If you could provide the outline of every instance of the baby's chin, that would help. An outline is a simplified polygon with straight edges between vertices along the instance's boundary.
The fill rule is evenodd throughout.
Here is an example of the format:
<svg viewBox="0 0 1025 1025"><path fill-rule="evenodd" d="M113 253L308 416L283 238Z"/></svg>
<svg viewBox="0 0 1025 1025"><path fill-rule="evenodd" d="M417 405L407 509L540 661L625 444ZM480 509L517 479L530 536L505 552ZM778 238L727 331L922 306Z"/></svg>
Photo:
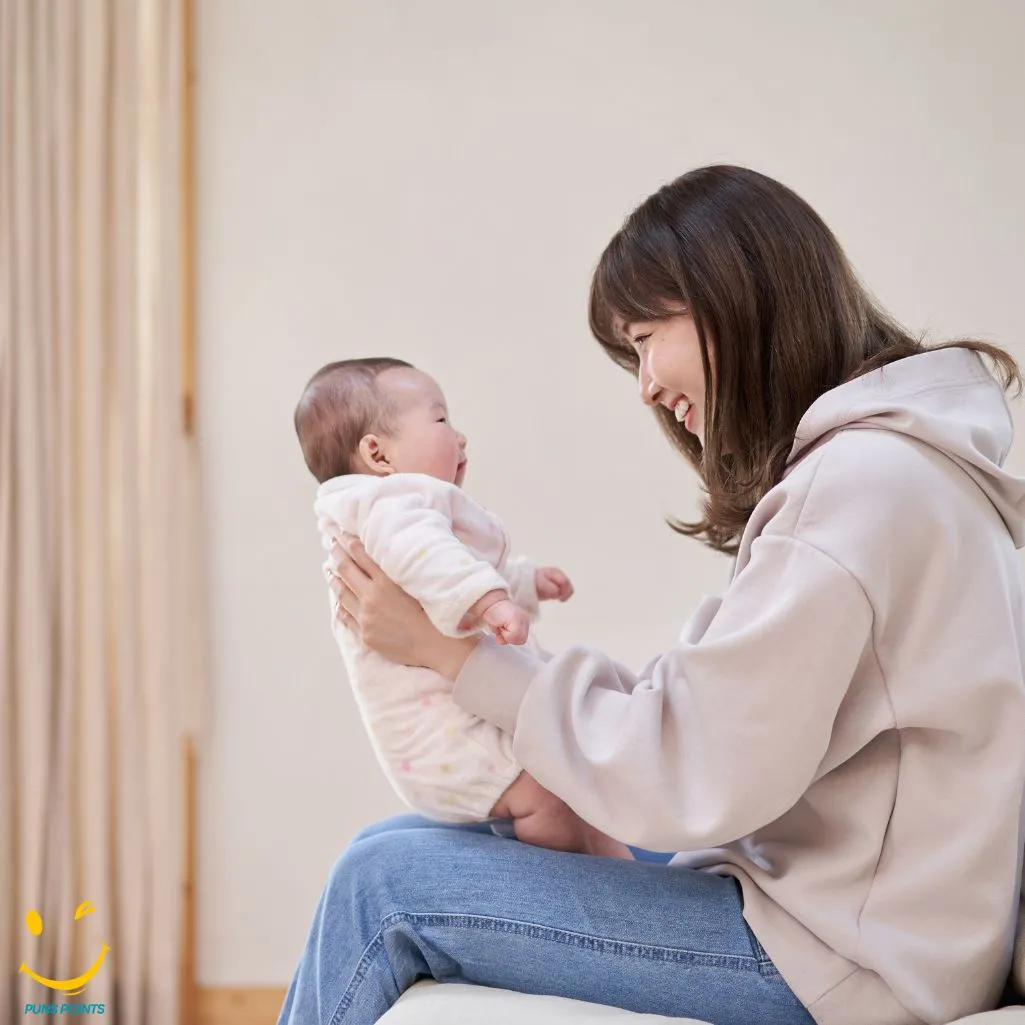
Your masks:
<svg viewBox="0 0 1025 1025"><path fill-rule="evenodd" d="M411 470L407 472L421 473L427 476L431 476L446 483L450 483L457 487L461 487L466 473L466 464L462 464L453 474L441 474L435 469Z"/></svg>

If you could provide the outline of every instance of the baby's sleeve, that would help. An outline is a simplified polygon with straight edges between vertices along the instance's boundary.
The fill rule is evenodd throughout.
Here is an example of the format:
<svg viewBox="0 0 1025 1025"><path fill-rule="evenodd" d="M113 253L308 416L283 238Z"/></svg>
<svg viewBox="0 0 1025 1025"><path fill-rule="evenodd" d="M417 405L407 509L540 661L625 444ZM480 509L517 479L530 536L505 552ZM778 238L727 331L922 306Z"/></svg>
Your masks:
<svg viewBox="0 0 1025 1025"><path fill-rule="evenodd" d="M535 561L525 556L513 556L507 559L502 569L502 573L509 585L510 597L528 613L533 621L539 614L539 602L536 583L537 565Z"/></svg>
<svg viewBox="0 0 1025 1025"><path fill-rule="evenodd" d="M378 495L363 512L360 538L370 556L392 580L420 601L434 625L447 636L461 636L474 631L459 629L458 624L474 603L492 590L509 590L506 581L488 562L476 557L453 533L451 514L439 503L423 493L404 491Z"/></svg>

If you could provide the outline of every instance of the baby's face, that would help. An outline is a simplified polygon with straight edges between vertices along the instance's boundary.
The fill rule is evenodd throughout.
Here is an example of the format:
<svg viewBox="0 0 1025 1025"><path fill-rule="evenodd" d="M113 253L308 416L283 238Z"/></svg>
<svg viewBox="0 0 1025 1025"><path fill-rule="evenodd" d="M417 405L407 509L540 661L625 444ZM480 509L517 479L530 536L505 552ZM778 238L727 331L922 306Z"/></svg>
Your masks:
<svg viewBox="0 0 1025 1025"><path fill-rule="evenodd" d="M422 473L461 486L466 470L466 437L452 427L443 393L435 381L430 376L416 369L396 367L384 371L377 377L377 386L395 405L399 411L396 430L383 440L390 463L396 471Z"/></svg>

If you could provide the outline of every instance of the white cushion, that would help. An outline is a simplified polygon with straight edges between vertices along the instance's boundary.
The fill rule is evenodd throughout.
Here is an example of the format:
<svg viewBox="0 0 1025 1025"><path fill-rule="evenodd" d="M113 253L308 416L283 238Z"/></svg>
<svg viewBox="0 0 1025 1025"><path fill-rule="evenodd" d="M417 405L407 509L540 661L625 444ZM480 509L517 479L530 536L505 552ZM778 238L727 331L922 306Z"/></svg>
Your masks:
<svg viewBox="0 0 1025 1025"><path fill-rule="evenodd" d="M639 1014L604 1005L588 1003L561 997L532 995L492 988L454 983L439 984L431 980L423 980L410 988L378 1021L384 1025L532 1025L684 1025L705 1025L693 1019L673 1018L652 1014Z"/></svg>
<svg viewBox="0 0 1025 1025"><path fill-rule="evenodd" d="M616 1008L559 997L530 995L491 988L460 984L439 984L431 980L423 980L407 990L394 1006L378 1020L386 1025L499 1025L667 1025L705 1025L697 1020L636 1013ZM1025 1006L984 1013L963 1019L956 1025L1025 1025Z"/></svg>
<svg viewBox="0 0 1025 1025"><path fill-rule="evenodd" d="M974 1015L961 1019L952 1025L993 1025L1025 1025L1025 1006L1016 1006Z"/></svg>

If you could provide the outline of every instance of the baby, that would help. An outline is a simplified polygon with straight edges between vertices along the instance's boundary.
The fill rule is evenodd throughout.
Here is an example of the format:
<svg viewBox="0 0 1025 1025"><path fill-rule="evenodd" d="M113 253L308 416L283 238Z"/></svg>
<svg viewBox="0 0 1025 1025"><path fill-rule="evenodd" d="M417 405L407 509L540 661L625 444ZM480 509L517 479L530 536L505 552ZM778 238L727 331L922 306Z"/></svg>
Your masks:
<svg viewBox="0 0 1025 1025"><path fill-rule="evenodd" d="M401 360L379 358L331 363L309 381L295 412L295 425L307 466L321 484L315 504L322 540L327 549L345 533L356 534L385 573L420 602L437 629L450 636L462 636L487 627L501 643L534 644L528 633L540 600L568 600L574 589L564 572L511 555L502 522L460 490L466 470L466 438L451 426L443 393L432 378ZM332 614L332 627L377 758L397 793L414 809L433 819L451 822L514 818L518 838L542 846L629 858L625 848L580 820L565 804L526 775L512 757L510 735L459 708L451 698L451 682L429 669L398 665L369 649Z"/></svg>

